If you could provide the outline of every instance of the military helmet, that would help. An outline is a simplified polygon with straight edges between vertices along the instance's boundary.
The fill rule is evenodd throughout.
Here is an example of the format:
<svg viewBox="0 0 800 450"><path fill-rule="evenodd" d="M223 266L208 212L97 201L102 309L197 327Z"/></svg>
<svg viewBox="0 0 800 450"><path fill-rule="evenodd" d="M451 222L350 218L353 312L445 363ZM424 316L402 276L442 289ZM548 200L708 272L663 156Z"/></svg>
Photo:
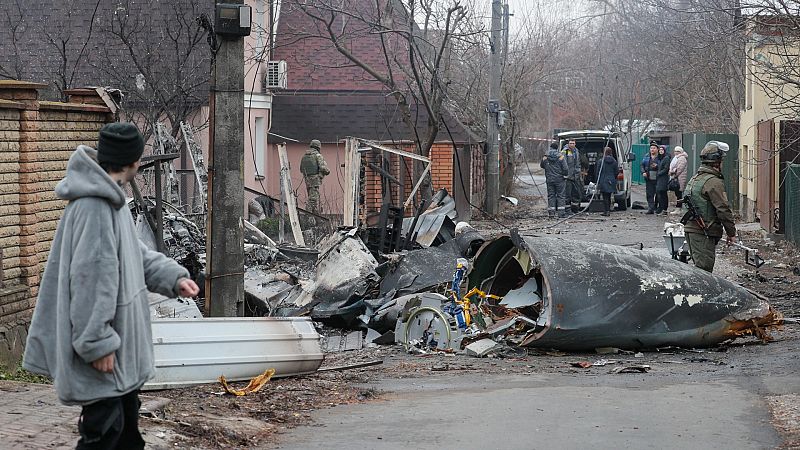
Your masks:
<svg viewBox="0 0 800 450"><path fill-rule="evenodd" d="M728 144L723 142L717 141L709 141L700 152L700 159L705 162L712 162L721 161L726 155L729 150Z"/></svg>
<svg viewBox="0 0 800 450"><path fill-rule="evenodd" d="M321 148L321 143L319 140L315 139L310 141L310 147L315 148L318 150L322 149Z"/></svg>

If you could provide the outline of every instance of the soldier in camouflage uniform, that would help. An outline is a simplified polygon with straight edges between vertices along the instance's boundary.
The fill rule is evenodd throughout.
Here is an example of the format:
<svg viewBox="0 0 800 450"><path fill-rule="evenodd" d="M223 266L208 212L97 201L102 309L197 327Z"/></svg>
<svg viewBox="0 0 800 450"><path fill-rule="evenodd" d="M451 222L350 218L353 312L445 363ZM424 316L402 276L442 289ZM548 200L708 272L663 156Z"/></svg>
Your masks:
<svg viewBox="0 0 800 450"><path fill-rule="evenodd" d="M696 220L689 220L685 225L685 233L689 246L691 255L696 267L712 273L715 262L715 249L724 232L727 236L726 241L730 244L736 241L736 230L731 209L729 205L721 171L722 161L729 148L726 143L715 141L709 141L701 151L700 156L702 164L697 173L688 182L685 189L684 198L688 197L702 218L705 226L705 230ZM689 210L684 202L683 207L684 214Z"/></svg>
<svg viewBox="0 0 800 450"><path fill-rule="evenodd" d="M304 178L307 191L307 209L312 212L317 214L321 212L319 188L324 177L330 173L326 163L320 152L321 145L320 141L315 139L311 141L309 148L301 159L300 170Z"/></svg>

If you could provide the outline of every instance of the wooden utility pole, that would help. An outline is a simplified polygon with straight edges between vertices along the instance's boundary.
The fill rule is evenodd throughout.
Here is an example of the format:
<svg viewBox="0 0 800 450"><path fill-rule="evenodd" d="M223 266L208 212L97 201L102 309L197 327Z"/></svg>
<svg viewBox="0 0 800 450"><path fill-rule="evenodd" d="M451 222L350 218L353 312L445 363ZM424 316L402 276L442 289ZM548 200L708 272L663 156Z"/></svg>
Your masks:
<svg viewBox="0 0 800 450"><path fill-rule="evenodd" d="M214 317L233 317L243 315L244 297L244 249L242 216L244 212L244 39L226 37L218 40L219 44L212 67L210 106L210 117L207 240L206 288L205 295L207 312ZM228 4L244 2L228 0Z"/></svg>
<svg viewBox="0 0 800 450"><path fill-rule="evenodd" d="M498 117L500 109L500 94L502 70L502 26L501 19L503 11L503 7L500 0L492 0L492 7L490 54L490 82L489 99L487 107L487 137L486 144L488 148L486 159L486 190L485 209L489 214L494 215L498 213L499 191L499 148Z"/></svg>

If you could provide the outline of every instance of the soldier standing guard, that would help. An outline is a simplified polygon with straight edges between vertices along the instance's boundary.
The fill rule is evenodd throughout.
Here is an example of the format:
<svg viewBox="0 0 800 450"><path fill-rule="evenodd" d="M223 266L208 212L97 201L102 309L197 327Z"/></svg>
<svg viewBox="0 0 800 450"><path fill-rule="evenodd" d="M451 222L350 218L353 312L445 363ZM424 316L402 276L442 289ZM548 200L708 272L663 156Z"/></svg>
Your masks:
<svg viewBox="0 0 800 450"><path fill-rule="evenodd" d="M321 213L320 202L319 188L324 177L328 175L330 172L324 159L320 152L321 144L319 140L313 139L310 144L310 147L301 159L300 169L305 181L307 192L307 209L311 212L317 214Z"/></svg>
<svg viewBox="0 0 800 450"><path fill-rule="evenodd" d="M728 244L736 243L736 230L733 214L728 201L721 167L729 149L728 143L710 140L700 152L701 166L698 171L687 183L682 202L684 217L681 221L685 226L685 235L689 245L691 255L696 267L712 273L715 263L715 249L724 232Z"/></svg>

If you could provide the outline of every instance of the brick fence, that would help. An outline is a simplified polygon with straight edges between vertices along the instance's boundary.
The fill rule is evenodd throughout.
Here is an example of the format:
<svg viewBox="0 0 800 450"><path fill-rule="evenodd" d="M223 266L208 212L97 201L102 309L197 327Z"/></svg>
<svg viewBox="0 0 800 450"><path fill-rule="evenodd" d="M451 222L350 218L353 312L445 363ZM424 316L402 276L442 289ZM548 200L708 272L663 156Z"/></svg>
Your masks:
<svg viewBox="0 0 800 450"><path fill-rule="evenodd" d="M468 161L456 161L452 143L434 143L428 155L431 161L431 180L434 193L443 187L452 196L457 195L459 181L457 162L462 163L462 170L470 170L470 175L465 177L467 186L462 186L470 191L469 203L482 204L484 183L483 164L475 165L472 161L483 161L479 145L470 145L470 152L472 156ZM368 217L376 217L381 208L383 196L381 174L367 166L367 162L380 166L382 157L388 159L389 163L388 172L404 185L402 190L394 183L390 183L392 204L399 205L404 203L414 186L413 171L413 161L409 158L402 158L395 154L376 152L362 155L362 167L364 167L364 202L365 212ZM415 154L416 150L413 145L402 145L397 148ZM405 214L414 214L411 205ZM417 194L414 205L419 204L419 194Z"/></svg>
<svg viewBox="0 0 800 450"><path fill-rule="evenodd" d="M38 101L38 90L47 87L42 84L10 80L0 80L0 253L0 365L15 365L21 357L41 277L56 228L64 207L63 201L57 199L53 190L57 182L63 178L69 156L79 144L96 145L97 133L102 124L115 120L111 111L93 89L79 89L68 91L70 103Z"/></svg>

